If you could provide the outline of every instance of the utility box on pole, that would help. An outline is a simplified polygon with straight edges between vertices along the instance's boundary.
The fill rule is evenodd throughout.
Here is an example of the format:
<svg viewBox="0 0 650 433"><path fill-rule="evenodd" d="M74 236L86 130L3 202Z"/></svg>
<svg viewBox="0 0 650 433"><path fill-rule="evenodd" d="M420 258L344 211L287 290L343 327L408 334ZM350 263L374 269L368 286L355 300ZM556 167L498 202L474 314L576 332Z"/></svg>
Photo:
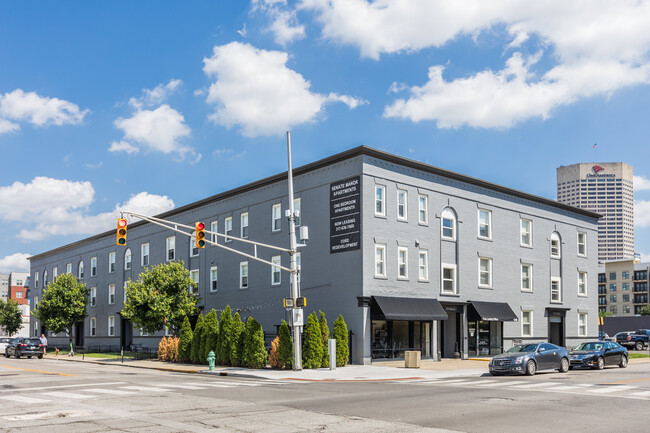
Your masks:
<svg viewBox="0 0 650 433"><path fill-rule="evenodd" d="M332 370L336 369L336 339L330 339L328 340L329 360L329 366L330 370Z"/></svg>

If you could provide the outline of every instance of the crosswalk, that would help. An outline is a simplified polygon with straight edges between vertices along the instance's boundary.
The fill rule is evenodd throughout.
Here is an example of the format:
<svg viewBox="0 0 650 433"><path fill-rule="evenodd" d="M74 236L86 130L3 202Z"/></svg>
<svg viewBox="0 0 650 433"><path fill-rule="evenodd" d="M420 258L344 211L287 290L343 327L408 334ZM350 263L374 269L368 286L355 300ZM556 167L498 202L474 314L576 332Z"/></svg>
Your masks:
<svg viewBox="0 0 650 433"><path fill-rule="evenodd" d="M83 401L94 398L107 397L123 397L146 393L157 393L176 392L186 390L190 391L229 388L242 388L266 386L276 386L285 385L290 382L277 380L240 380L231 379L227 380L210 380L198 382L168 383L157 382L151 385L146 384L130 385L124 382L117 382L106 384L102 383L98 384L60 386L50 390L36 388L18 389L11 393L0 393L0 407L15 405L44 404L65 401ZM98 387L103 385L111 387ZM27 390L28 396L24 394Z"/></svg>
<svg viewBox="0 0 650 433"><path fill-rule="evenodd" d="M558 382L515 380L500 380L477 378L443 378L439 379L425 379L415 380L407 383L422 386L433 386L466 387L480 389L486 389L495 388L524 391L555 392L585 395L616 397L634 399L650 400L650 390L630 385L608 384L588 384L584 383L570 384Z"/></svg>

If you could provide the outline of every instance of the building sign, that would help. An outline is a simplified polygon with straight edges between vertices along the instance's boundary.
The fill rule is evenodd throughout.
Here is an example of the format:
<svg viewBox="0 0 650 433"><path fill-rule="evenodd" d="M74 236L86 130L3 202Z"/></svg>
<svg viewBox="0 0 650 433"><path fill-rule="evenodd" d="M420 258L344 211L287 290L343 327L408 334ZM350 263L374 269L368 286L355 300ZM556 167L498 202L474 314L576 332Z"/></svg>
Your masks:
<svg viewBox="0 0 650 433"><path fill-rule="evenodd" d="M593 167L592 165L593 174L589 173L585 176L588 178L603 177L615 177L616 175L612 173L600 173L606 169L603 166L595 165Z"/></svg>
<svg viewBox="0 0 650 433"><path fill-rule="evenodd" d="M330 184L330 253L336 253L346 251L360 249L360 232L361 224L360 220L361 200L360 194L361 190L360 176L352 178Z"/></svg>

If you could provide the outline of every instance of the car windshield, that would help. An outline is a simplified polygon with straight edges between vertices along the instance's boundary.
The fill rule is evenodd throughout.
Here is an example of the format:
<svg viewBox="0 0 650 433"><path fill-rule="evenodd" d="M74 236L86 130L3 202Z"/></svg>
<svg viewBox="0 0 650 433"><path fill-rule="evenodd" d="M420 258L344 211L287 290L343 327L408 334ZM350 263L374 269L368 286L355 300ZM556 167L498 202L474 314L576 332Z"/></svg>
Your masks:
<svg viewBox="0 0 650 433"><path fill-rule="evenodd" d="M40 344L40 340L37 338L30 338L25 340L25 344L36 344L36 345Z"/></svg>
<svg viewBox="0 0 650 433"><path fill-rule="evenodd" d="M602 350L604 344L600 343L583 343L578 346L575 350L582 351L598 351Z"/></svg>
<svg viewBox="0 0 650 433"><path fill-rule="evenodd" d="M530 344L526 345L516 345L506 350L506 353L530 352L534 352L537 348L537 344Z"/></svg>

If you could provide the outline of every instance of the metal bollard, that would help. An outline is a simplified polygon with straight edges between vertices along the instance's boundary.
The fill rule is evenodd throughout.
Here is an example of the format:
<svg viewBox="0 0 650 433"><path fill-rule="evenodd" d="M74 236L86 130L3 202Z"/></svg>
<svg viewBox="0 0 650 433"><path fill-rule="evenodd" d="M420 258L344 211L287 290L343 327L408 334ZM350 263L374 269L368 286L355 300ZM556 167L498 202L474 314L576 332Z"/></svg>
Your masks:
<svg viewBox="0 0 650 433"><path fill-rule="evenodd" d="M336 369L336 339L330 339L328 340L329 360L330 371Z"/></svg>

